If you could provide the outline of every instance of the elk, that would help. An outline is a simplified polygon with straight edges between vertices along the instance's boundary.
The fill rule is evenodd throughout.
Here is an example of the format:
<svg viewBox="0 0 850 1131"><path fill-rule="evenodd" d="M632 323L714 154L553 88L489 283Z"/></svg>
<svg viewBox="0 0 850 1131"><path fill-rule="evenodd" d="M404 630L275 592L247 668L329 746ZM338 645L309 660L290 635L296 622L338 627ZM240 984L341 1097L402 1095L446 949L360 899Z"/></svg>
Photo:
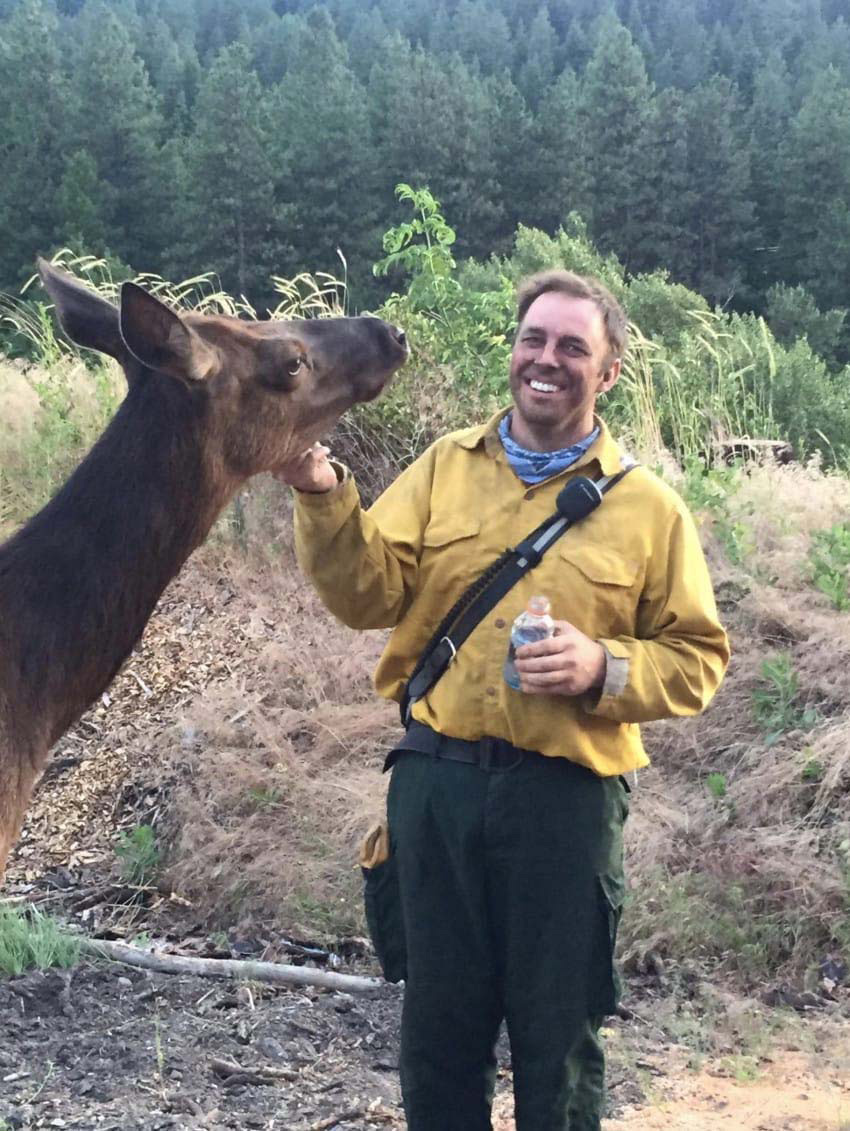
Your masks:
<svg viewBox="0 0 850 1131"><path fill-rule="evenodd" d="M134 283L123 283L118 307L41 259L38 267L65 333L77 344L112 356L123 368L129 392L99 440L50 502L0 547L0 882L33 788L54 742L108 686L142 633L164 588L207 534L218 515L247 477L272 469L310 447L354 403L375 398L408 355L404 332L374 317L249 322L231 317L174 311Z"/></svg>

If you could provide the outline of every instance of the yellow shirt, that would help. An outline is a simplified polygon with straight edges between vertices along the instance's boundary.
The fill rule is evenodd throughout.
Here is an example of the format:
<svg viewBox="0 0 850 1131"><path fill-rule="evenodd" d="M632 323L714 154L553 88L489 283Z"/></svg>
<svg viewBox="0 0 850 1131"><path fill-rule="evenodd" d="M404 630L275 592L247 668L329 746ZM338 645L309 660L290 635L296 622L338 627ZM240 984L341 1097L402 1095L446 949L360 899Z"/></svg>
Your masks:
<svg viewBox="0 0 850 1131"><path fill-rule="evenodd" d="M678 494L647 469L639 466L613 487L596 510L566 533L475 629L438 683L414 706L413 717L446 735L473 740L489 735L550 756L564 756L605 776L625 773L648 763L637 724L654 718L694 715L707 705L722 679L729 657L727 637L718 620L712 587L694 523ZM341 485L326 494L296 493L295 527L297 558L330 610L353 628L394 627L374 676L379 694L396 700L425 645L448 609L489 564L554 512L556 495L572 476L614 474L622 465L622 454L603 423L598 439L569 470L529 487L510 468L497 432L500 413L484 425L446 435L407 468L367 512L361 509L355 483L343 468ZM603 690L575 697L524 694L507 686L502 675L511 622L536 593L549 597L554 618L566 620L608 649L608 670Z"/></svg>

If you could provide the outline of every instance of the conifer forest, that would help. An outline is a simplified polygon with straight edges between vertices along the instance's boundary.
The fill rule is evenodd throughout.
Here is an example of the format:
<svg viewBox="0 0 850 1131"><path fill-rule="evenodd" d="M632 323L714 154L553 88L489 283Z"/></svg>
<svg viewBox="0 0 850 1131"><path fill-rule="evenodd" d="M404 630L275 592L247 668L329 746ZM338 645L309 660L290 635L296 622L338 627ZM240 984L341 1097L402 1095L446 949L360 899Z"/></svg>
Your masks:
<svg viewBox="0 0 850 1131"><path fill-rule="evenodd" d="M596 248L615 254L629 276L660 270L727 311L762 313L780 337L807 330L812 346L833 366L848 361L844 316L850 272L850 13L846 0L372 0L26 0L0 0L0 290L13 291L32 273L35 254L65 248L109 258L115 277L145 270L181 280L214 269L224 289L261 306L269 300L269 276L309 271L345 272L353 306L376 306L389 288L371 272L385 231L402 215L393 190L399 182L430 187L458 232L458 258L508 254L519 224L553 234L572 212L580 215Z"/></svg>

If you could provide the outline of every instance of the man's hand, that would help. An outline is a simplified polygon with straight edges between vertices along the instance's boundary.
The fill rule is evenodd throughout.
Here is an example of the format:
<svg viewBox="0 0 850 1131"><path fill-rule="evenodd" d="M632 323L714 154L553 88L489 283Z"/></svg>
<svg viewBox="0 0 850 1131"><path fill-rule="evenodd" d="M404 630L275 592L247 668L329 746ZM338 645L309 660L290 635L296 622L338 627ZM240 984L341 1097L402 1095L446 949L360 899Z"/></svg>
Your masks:
<svg viewBox="0 0 850 1131"><path fill-rule="evenodd" d="M605 679L607 662L604 648L566 621L555 621L555 636L548 639L525 645L517 649L515 661L523 692L529 694L556 694L577 696L592 688L602 687Z"/></svg>
<svg viewBox="0 0 850 1131"><path fill-rule="evenodd" d="M337 487L339 482L335 471L328 459L329 449L317 442L309 449L293 459L276 467L273 473L276 478L300 491L314 493L324 493Z"/></svg>

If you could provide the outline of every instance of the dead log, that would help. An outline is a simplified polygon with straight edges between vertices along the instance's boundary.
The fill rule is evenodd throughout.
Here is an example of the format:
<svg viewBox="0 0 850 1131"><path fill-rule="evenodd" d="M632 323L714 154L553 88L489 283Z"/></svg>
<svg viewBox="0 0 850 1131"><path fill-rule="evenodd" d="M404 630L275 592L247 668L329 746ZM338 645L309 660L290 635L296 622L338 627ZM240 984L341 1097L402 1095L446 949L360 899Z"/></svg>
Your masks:
<svg viewBox="0 0 850 1131"><path fill-rule="evenodd" d="M306 985L352 993L372 991L384 985L383 979L343 974L306 967L247 960L199 958L145 950L125 944L99 939L85 939L82 944L84 951L129 965L169 974L189 974L197 976L258 981L281 985Z"/></svg>

